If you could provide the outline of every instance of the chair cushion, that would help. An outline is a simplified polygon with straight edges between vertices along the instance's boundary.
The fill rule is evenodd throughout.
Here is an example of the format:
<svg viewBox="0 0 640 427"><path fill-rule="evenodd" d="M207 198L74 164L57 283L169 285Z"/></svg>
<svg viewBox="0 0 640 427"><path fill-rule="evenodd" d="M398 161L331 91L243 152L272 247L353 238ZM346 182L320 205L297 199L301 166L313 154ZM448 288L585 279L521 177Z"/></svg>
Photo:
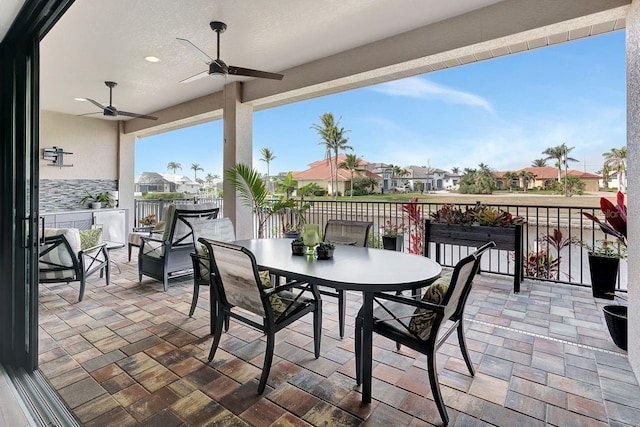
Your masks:
<svg viewBox="0 0 640 427"><path fill-rule="evenodd" d="M416 308L414 314L409 323L409 330L418 335L421 339L425 340L429 337L433 323L437 314L430 310L422 308ZM452 274L448 274L441 277L426 289L422 301L429 302L435 304L441 304L448 289L451 281Z"/></svg>
<svg viewBox="0 0 640 427"><path fill-rule="evenodd" d="M101 243L102 239L102 235L103 229L101 228L93 228L95 229L81 230L80 229L79 234L81 245L81 250L85 250L96 246Z"/></svg>
<svg viewBox="0 0 640 427"><path fill-rule="evenodd" d="M269 298L271 307L274 315L276 318L285 311L286 307L278 295L271 295ZM259 271L259 275L263 288L267 289L272 288L271 278L268 269L263 271Z"/></svg>

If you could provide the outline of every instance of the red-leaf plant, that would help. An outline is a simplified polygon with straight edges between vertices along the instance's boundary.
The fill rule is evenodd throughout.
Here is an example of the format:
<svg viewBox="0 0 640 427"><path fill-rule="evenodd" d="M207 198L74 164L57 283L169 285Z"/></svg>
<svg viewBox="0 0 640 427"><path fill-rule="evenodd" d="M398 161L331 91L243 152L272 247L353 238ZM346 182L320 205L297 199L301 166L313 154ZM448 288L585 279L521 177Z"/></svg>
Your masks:
<svg viewBox="0 0 640 427"><path fill-rule="evenodd" d="M602 196L600 200L600 207L605 216L604 222L588 212L582 212L583 215L598 224L600 228L604 233L615 237L625 246L627 246L627 208L624 202L624 194L618 190L616 201L618 205L615 205L610 201Z"/></svg>
<svg viewBox="0 0 640 427"><path fill-rule="evenodd" d="M409 253L423 255L423 250L424 222L423 221L421 208L418 204L418 198L414 196L409 203L403 204L402 208L404 213L408 220L409 228Z"/></svg>

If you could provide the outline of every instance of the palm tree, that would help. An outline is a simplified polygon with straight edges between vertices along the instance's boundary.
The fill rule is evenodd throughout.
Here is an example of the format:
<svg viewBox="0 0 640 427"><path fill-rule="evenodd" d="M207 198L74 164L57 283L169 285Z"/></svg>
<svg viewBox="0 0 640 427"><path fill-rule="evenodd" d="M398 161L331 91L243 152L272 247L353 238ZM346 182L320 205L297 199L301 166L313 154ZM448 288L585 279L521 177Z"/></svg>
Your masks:
<svg viewBox="0 0 640 427"><path fill-rule="evenodd" d="M360 175L359 167L360 169L360 161L355 154L346 154L346 157L344 161L340 163L338 167L342 169L348 170L350 174L350 198L354 197L353 196L353 185L354 175L356 172Z"/></svg>
<svg viewBox="0 0 640 427"><path fill-rule="evenodd" d="M210 190L212 186L213 180L215 179L213 174L209 173L205 176L204 180L206 183L208 187L208 190Z"/></svg>
<svg viewBox="0 0 640 427"><path fill-rule="evenodd" d="M270 164L274 159L275 161L276 157L272 151L269 148L265 147L260 150L262 157L259 159L267 164L267 180L271 179L270 178Z"/></svg>
<svg viewBox="0 0 640 427"><path fill-rule="evenodd" d="M349 131L339 126L341 118L336 122L332 113L325 113L320 116L321 124L313 124L311 127L317 131L321 138L320 144L325 145L325 157L329 163L330 167L331 183L333 194L337 200L337 190L336 192L337 182L338 157L340 150L354 149L346 144L348 139L343 135ZM333 165L332 161L333 156Z"/></svg>
<svg viewBox="0 0 640 427"><path fill-rule="evenodd" d="M611 167L609 166L605 163L603 166L602 170L601 170L595 173L601 174L602 179L604 188L607 189L609 188L609 176L611 172Z"/></svg>
<svg viewBox="0 0 640 427"><path fill-rule="evenodd" d="M173 170L174 175L175 174L177 169L182 169L181 166L181 164L177 162L169 162L167 165L167 170Z"/></svg>
<svg viewBox="0 0 640 427"><path fill-rule="evenodd" d="M620 191L624 192L626 186L624 185L626 178L626 158L627 152L626 146L619 149L613 148L608 152L603 154L605 159L604 165L612 170L616 170L617 177L618 183L618 187Z"/></svg>
<svg viewBox="0 0 640 427"><path fill-rule="evenodd" d="M541 159L536 159L532 162L531 166L534 167L543 167L547 166L546 161L548 160L544 158L539 158Z"/></svg>
<svg viewBox="0 0 640 427"><path fill-rule="evenodd" d="M553 147L549 147L541 153L548 156L544 160L554 159L558 160L556 164L558 169L558 182L561 182L562 178L561 176L562 170L562 166L567 166L567 162L571 161L576 162L579 160L569 157L568 158L568 153L576 147L567 147L565 143L564 143L559 146Z"/></svg>
<svg viewBox="0 0 640 427"><path fill-rule="evenodd" d="M460 170L460 168L458 167L452 167L451 170L452 174L456 175L459 174Z"/></svg>
<svg viewBox="0 0 640 427"><path fill-rule="evenodd" d="M534 178L534 174L530 171L522 170L519 175L521 177L523 184L524 191L527 192L528 187L529 185L529 181L530 181Z"/></svg>
<svg viewBox="0 0 640 427"><path fill-rule="evenodd" d="M509 191L512 192L513 180L518 178L518 174L514 172L508 171L503 174L503 179L507 181Z"/></svg>
<svg viewBox="0 0 640 427"><path fill-rule="evenodd" d="M190 168L192 170L194 170L194 181L197 181L197 171L204 171L204 169L200 167L201 166L197 163L193 163Z"/></svg>

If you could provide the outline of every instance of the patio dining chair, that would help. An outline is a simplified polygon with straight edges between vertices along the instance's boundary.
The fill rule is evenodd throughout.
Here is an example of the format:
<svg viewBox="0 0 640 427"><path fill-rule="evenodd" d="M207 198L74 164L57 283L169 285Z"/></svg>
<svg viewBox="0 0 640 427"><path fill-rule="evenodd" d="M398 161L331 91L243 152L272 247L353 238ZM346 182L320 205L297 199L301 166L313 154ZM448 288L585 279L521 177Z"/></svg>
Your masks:
<svg viewBox="0 0 640 427"><path fill-rule="evenodd" d="M373 222L329 219L326 224L322 241L331 243L363 247L367 247L369 232L373 226ZM345 290L328 290L324 288L320 290L320 294L338 298L338 303L339 334L341 339L344 337L345 325L346 307Z"/></svg>
<svg viewBox="0 0 640 427"><path fill-rule="evenodd" d="M258 393L262 394L265 388L273 358L276 332L284 328L309 313L313 313L314 347L315 359L319 358L320 352L322 317L322 301L316 288L310 284L301 289L296 288L293 282L272 288L268 271L259 271L254 255L247 249L233 244L201 238L197 241L206 246L213 273L213 289L216 294L217 308L211 314L211 320L215 327L214 337L208 359L213 360L221 338L223 323L221 319L234 318L265 333L267 340L263 368L258 387Z"/></svg>
<svg viewBox="0 0 640 427"><path fill-rule="evenodd" d="M468 369L473 377L475 373L468 351L464 335L463 314L465 306L475 275L478 271L482 255L488 250L496 245L493 241L480 247L472 254L459 261L451 273L440 278L427 287L423 296L409 296L380 293L374 295L373 332L395 341L398 349L403 345L427 356L427 366L431 391L440 415L445 426L449 419L440 389L437 372L436 352L452 333L457 331L459 346ZM356 355L356 380L360 385L362 376L362 335L363 321L361 309L356 319L355 349Z"/></svg>
<svg viewBox="0 0 640 427"><path fill-rule="evenodd" d="M212 240L227 242L236 241L234 227L231 219L227 217L213 219L212 221L197 218L189 221L192 227L194 234L194 238L196 242L201 236ZM195 247L195 253L191 254L194 272L194 285L192 301L188 317L192 317L196 309L200 286L210 286L211 276L211 270L207 251L205 246L197 241ZM215 302L214 293L210 291L210 301L212 312Z"/></svg>

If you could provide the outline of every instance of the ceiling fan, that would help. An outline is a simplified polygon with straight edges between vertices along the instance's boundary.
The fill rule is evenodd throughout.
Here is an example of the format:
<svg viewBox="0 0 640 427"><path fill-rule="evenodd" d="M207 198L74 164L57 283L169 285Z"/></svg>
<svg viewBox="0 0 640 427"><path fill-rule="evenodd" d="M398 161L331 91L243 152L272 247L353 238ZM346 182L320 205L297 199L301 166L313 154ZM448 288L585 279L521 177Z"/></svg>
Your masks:
<svg viewBox="0 0 640 427"><path fill-rule="evenodd" d="M226 30L227 26L224 22L213 21L209 23L211 28L217 35L217 56L215 60L210 57L188 40L180 38L176 39L181 43L195 55L202 60L209 66L209 70L204 71L181 81L181 83L187 83L208 75L215 77L224 77L228 75L244 76L280 80L284 77L282 74L268 72L228 65L220 59L220 34Z"/></svg>
<svg viewBox="0 0 640 427"><path fill-rule="evenodd" d="M157 117L129 112L124 111L116 109L112 104L112 93L113 89L118 83L110 81L105 81L105 85L109 88L109 106L104 106L92 99L86 98L78 98L77 100L90 102L99 108L103 110L103 115L111 117L123 116L146 119L153 120L157 120ZM82 115L96 114L100 114L98 113L88 113Z"/></svg>

